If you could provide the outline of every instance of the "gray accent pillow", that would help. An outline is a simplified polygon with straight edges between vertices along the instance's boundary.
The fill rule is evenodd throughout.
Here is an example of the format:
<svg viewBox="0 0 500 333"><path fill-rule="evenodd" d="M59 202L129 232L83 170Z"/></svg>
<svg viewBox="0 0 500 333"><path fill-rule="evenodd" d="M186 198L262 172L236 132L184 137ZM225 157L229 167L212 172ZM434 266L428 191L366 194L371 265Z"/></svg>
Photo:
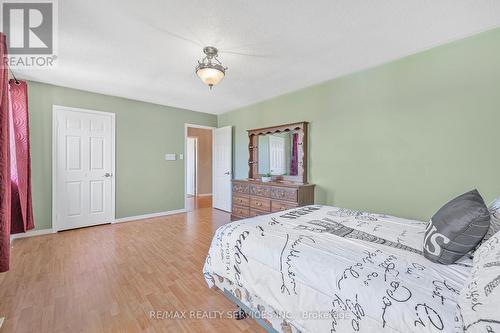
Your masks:
<svg viewBox="0 0 500 333"><path fill-rule="evenodd" d="M429 224L426 229L423 247L423 253L426 258L432 261L447 265L452 264L473 249L482 239L488 230L490 221L490 214L481 196L477 190L473 190L457 197L447 203L433 215Z"/></svg>
<svg viewBox="0 0 500 333"><path fill-rule="evenodd" d="M500 231L492 236L489 240L482 244L475 253L472 270L458 298L457 311L457 322L462 328L464 332L500 332Z"/></svg>
<svg viewBox="0 0 500 333"><path fill-rule="evenodd" d="M500 230L500 197L499 197L492 202L488 208L491 216L490 225L488 230L481 243L481 244L485 242L496 233Z"/></svg>

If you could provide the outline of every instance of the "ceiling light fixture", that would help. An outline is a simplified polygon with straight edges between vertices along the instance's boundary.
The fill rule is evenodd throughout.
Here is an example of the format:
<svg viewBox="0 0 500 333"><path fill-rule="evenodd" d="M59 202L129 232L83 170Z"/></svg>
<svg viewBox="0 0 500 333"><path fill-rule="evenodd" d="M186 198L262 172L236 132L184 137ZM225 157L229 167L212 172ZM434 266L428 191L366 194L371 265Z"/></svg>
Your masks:
<svg viewBox="0 0 500 333"><path fill-rule="evenodd" d="M206 56L200 61L198 61L198 65L196 67L196 73L201 80L212 89L212 87L220 82L224 78L227 67L224 67L218 58L218 49L211 46L206 46L203 50Z"/></svg>

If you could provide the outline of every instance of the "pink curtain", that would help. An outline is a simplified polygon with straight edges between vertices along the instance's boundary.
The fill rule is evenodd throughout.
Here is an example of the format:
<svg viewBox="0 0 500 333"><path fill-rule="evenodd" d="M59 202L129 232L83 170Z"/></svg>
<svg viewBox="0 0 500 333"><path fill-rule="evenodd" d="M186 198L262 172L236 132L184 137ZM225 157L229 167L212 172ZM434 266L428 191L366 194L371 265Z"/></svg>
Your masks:
<svg viewBox="0 0 500 333"><path fill-rule="evenodd" d="M33 213L31 195L30 145L29 136L29 126L27 96L27 84L23 81L9 80L10 92L10 110L11 119L10 123L11 175L12 200L11 209L11 234L21 233L34 228Z"/></svg>
<svg viewBox="0 0 500 333"><path fill-rule="evenodd" d="M298 175L298 133L293 133L292 136L292 149L290 171L290 176L294 176Z"/></svg>
<svg viewBox="0 0 500 333"><path fill-rule="evenodd" d="M10 244L11 208L11 186L10 167L9 126L8 79L8 69L4 61L7 56L6 39L4 34L0 32L0 56L1 60L0 67L0 273L9 270Z"/></svg>

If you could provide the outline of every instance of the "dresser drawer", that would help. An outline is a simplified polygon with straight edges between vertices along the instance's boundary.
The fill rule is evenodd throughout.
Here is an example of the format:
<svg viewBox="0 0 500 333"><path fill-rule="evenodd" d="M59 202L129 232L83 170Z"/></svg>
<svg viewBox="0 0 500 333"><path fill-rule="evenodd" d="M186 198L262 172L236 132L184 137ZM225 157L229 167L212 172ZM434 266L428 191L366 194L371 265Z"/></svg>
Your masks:
<svg viewBox="0 0 500 333"><path fill-rule="evenodd" d="M250 185L250 194L253 195L264 197L270 197L270 186L251 184Z"/></svg>
<svg viewBox="0 0 500 333"><path fill-rule="evenodd" d="M234 193L249 194L249 184L243 183L238 183L236 182L232 184L232 192Z"/></svg>
<svg viewBox="0 0 500 333"><path fill-rule="evenodd" d="M271 200L271 212L277 212L286 210L298 207L299 206L295 203L278 201L274 200Z"/></svg>
<svg viewBox="0 0 500 333"><path fill-rule="evenodd" d="M271 208L270 199L258 197L250 197L250 207L264 211L270 212L271 210Z"/></svg>
<svg viewBox="0 0 500 333"><path fill-rule="evenodd" d="M249 217L249 208L247 207L242 207L235 205L233 205L232 208L232 214L236 216L246 218L244 217Z"/></svg>
<svg viewBox="0 0 500 333"><path fill-rule="evenodd" d="M248 207L250 204L250 200L248 196L233 195L232 199L232 203L239 206Z"/></svg>
<svg viewBox="0 0 500 333"><path fill-rule="evenodd" d="M250 217L253 217L263 215L269 214L271 212L266 212L255 209L252 209L251 207L250 212Z"/></svg>
<svg viewBox="0 0 500 333"><path fill-rule="evenodd" d="M293 188L277 187L271 187L271 198L275 199L288 201L297 202L298 198L298 193L297 189Z"/></svg>

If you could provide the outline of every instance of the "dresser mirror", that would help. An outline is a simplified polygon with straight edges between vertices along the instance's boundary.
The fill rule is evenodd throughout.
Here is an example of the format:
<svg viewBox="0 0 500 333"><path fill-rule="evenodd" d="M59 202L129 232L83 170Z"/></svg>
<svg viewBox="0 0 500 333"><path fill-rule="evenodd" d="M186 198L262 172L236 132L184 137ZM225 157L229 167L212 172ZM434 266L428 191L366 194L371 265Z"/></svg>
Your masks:
<svg viewBox="0 0 500 333"><path fill-rule="evenodd" d="M264 128L248 130L249 140L249 179L261 180L264 176L271 176L272 181L282 181L302 183L307 183L306 157L307 145L307 122L296 123Z"/></svg>
<svg viewBox="0 0 500 333"><path fill-rule="evenodd" d="M314 184L307 183L307 122L300 122L291 124L248 130L249 142L249 179L232 179L232 210L231 219L236 220L282 211L313 204L314 200Z"/></svg>

